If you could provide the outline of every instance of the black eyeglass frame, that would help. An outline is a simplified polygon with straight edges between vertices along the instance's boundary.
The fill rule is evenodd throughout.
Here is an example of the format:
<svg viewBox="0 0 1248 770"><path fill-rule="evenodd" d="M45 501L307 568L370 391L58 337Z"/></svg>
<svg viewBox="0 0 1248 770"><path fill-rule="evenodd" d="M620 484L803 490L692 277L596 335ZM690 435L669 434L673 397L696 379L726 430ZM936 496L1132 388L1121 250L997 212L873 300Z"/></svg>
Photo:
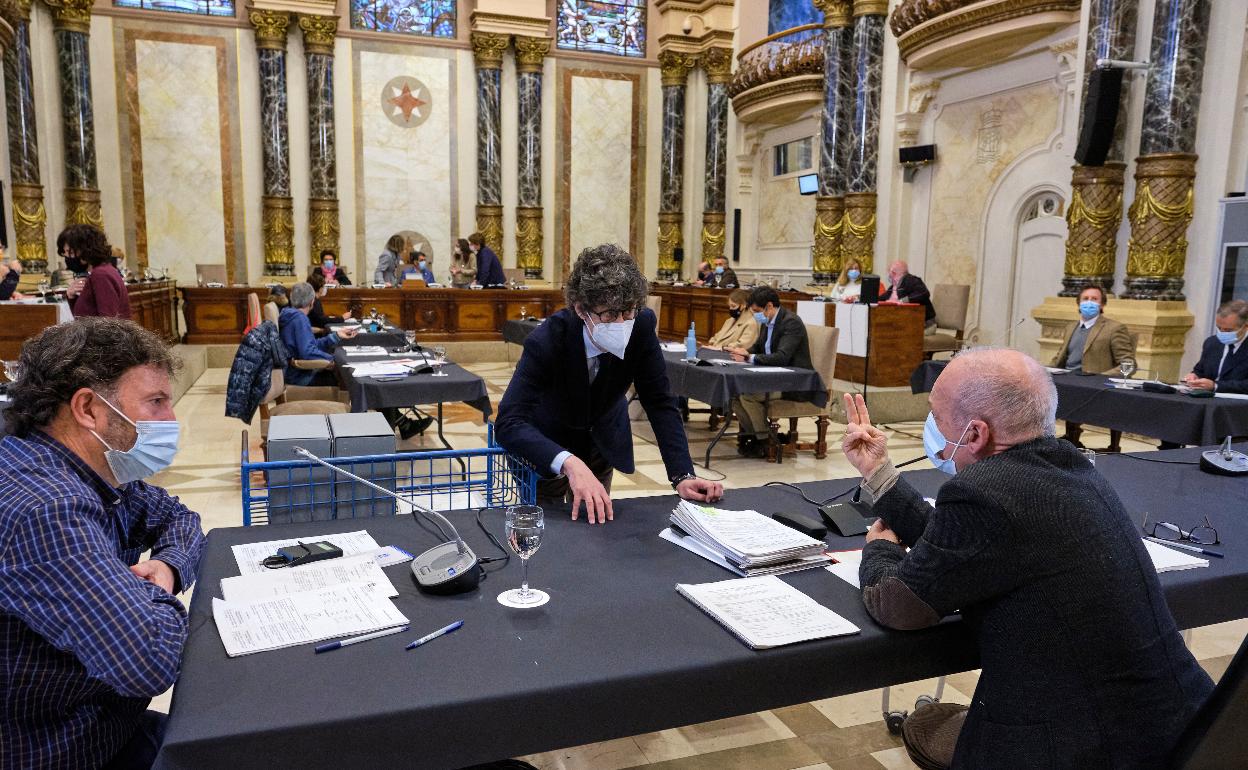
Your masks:
<svg viewBox="0 0 1248 770"><path fill-rule="evenodd" d="M1142 523L1142 528L1146 535L1159 539L1178 542L1188 542L1200 545L1220 545L1220 540L1216 528L1212 526L1207 515L1203 516L1203 524L1186 530L1170 522L1160 521L1149 525L1149 514L1145 512ZM1195 536L1203 530L1207 530L1212 533L1212 540L1206 539L1203 534L1199 537Z"/></svg>

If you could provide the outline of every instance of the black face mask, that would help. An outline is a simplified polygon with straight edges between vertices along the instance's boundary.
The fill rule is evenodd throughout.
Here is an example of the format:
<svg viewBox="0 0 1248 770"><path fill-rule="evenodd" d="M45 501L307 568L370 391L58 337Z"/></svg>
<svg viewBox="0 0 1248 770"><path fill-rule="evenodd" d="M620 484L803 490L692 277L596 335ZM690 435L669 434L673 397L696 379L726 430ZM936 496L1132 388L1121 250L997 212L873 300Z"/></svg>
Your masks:
<svg viewBox="0 0 1248 770"><path fill-rule="evenodd" d="M741 308L730 308L729 311L730 316L734 319L738 319L742 313Z"/></svg>

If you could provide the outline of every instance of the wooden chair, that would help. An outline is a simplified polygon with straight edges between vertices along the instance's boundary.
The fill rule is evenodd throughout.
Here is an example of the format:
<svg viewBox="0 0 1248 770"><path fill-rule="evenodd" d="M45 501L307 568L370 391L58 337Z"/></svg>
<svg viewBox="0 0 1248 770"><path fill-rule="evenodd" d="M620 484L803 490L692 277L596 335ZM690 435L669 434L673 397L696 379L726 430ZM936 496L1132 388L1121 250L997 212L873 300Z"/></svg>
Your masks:
<svg viewBox="0 0 1248 770"><path fill-rule="evenodd" d="M244 336L258 325L263 322L264 318L262 314L260 301L258 296L255 292L248 294L248 307L247 324L244 331Z"/></svg>
<svg viewBox="0 0 1248 770"><path fill-rule="evenodd" d="M951 334L938 332L934 334L925 336L923 342L924 358L929 361L938 352L956 352L962 349L969 302L970 285L937 284L932 293L932 302L936 312L936 324L938 330L948 330L955 333Z"/></svg>
<svg viewBox="0 0 1248 770"><path fill-rule="evenodd" d="M785 399L770 400L766 402L766 415L769 428L768 451L768 461L781 463L785 452L795 456L797 450L814 450L816 460L827 456L827 431L833 405L833 384L835 373L839 328L808 325L807 332L813 368L820 374L827 391L827 403L822 408L810 402ZM816 417L817 436L815 441L802 443L798 441L797 420L802 417ZM779 441L780 431L779 420L789 419L789 428L783 444Z"/></svg>

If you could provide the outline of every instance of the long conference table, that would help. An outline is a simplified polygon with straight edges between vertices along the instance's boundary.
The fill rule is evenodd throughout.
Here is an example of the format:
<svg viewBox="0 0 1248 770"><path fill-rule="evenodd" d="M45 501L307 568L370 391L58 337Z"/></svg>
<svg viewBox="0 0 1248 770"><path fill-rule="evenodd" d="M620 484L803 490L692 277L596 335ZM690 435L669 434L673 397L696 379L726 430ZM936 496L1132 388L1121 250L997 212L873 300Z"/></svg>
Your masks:
<svg viewBox="0 0 1248 770"><path fill-rule="evenodd" d="M190 610L190 635L157 768L271 768L276 759L282 766L312 768L368 767L449 768L733 716L977 668L976 641L956 616L917 633L885 630L868 617L857 590L821 568L781 578L859 626L858 634L754 652L673 590L675 584L727 580L732 574L658 537L676 498L668 495L615 501L615 520L599 527L569 520L566 507L548 509L544 544L530 562L530 582L552 594L549 604L534 610L510 610L497 603L496 595L519 584L521 566L515 558L470 594L436 598L416 592L407 564L386 569L400 595L394 602L412 622L411 632L316 656L309 645L228 659L210 614L221 578L239 574L229 546L282 537L311 536L367 528L377 541L417 552L435 544L428 532L404 516L262 527L217 529L210 532ZM1167 602L1181 628L1191 628L1248 616L1248 486L1244 480L1204 474L1196 468L1197 450L1098 457L1097 469L1114 485L1129 513L1187 525L1206 513L1220 534L1226 557L1201 568L1160 575ZM789 489L755 488L728 491L722 506L772 512L812 509ZM480 556L493 553L469 512L451 514L461 533ZM459 619L466 621L458 632L408 653L405 642ZM825 499L855 486L852 479L800 484L812 499ZM904 474L923 494L934 495L947 476L928 469ZM864 539L828 536L831 550L860 548ZM501 537L502 511L488 510L483 521Z"/></svg>

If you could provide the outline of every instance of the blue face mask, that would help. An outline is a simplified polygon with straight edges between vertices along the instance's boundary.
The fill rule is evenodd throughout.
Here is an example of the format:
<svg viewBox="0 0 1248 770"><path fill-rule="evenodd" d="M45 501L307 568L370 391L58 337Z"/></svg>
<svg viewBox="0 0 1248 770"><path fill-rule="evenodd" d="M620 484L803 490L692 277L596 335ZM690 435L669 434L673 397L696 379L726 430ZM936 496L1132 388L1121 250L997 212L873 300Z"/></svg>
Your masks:
<svg viewBox="0 0 1248 770"><path fill-rule="evenodd" d="M425 260L420 260L418 263L419 269L423 270L427 268L427 261Z"/></svg>
<svg viewBox="0 0 1248 770"><path fill-rule="evenodd" d="M326 273L330 273L334 272L334 262L330 260L326 260L323 264L323 271Z"/></svg>
<svg viewBox="0 0 1248 770"><path fill-rule="evenodd" d="M724 273L725 268L722 266L716 266L714 270L715 274L720 275Z"/></svg>
<svg viewBox="0 0 1248 770"><path fill-rule="evenodd" d="M1215 335L1218 341L1224 345L1230 345L1235 343L1238 339L1239 331L1224 331L1218 330Z"/></svg>
<svg viewBox="0 0 1248 770"><path fill-rule="evenodd" d="M176 454L180 430L178 421L144 421L134 422L106 399L96 394L110 408L135 428L137 435L135 442L129 450L121 451L113 448L101 437L92 430L92 434L106 447L105 458L118 484L122 485L148 477L168 467Z"/></svg>
<svg viewBox="0 0 1248 770"><path fill-rule="evenodd" d="M855 281L859 279L861 274L859 270L853 269L847 271L847 275L850 280Z"/></svg>
<svg viewBox="0 0 1248 770"><path fill-rule="evenodd" d="M1094 301L1081 301L1079 305L1080 314L1085 320L1089 320L1098 316L1100 312L1101 308L1099 303Z"/></svg>
<svg viewBox="0 0 1248 770"><path fill-rule="evenodd" d="M938 470L950 475L956 475L957 469L954 460L957 449L965 444L960 443L965 437L971 423L968 422L957 442L952 443L954 450L947 459L943 459L938 455L950 443L944 438L935 421L933 414L929 412L923 431L923 439L925 451L929 459Z"/></svg>
<svg viewBox="0 0 1248 770"><path fill-rule="evenodd" d="M753 315L756 321L761 324L765 324L769 322L764 312L760 311L754 311Z"/></svg>

